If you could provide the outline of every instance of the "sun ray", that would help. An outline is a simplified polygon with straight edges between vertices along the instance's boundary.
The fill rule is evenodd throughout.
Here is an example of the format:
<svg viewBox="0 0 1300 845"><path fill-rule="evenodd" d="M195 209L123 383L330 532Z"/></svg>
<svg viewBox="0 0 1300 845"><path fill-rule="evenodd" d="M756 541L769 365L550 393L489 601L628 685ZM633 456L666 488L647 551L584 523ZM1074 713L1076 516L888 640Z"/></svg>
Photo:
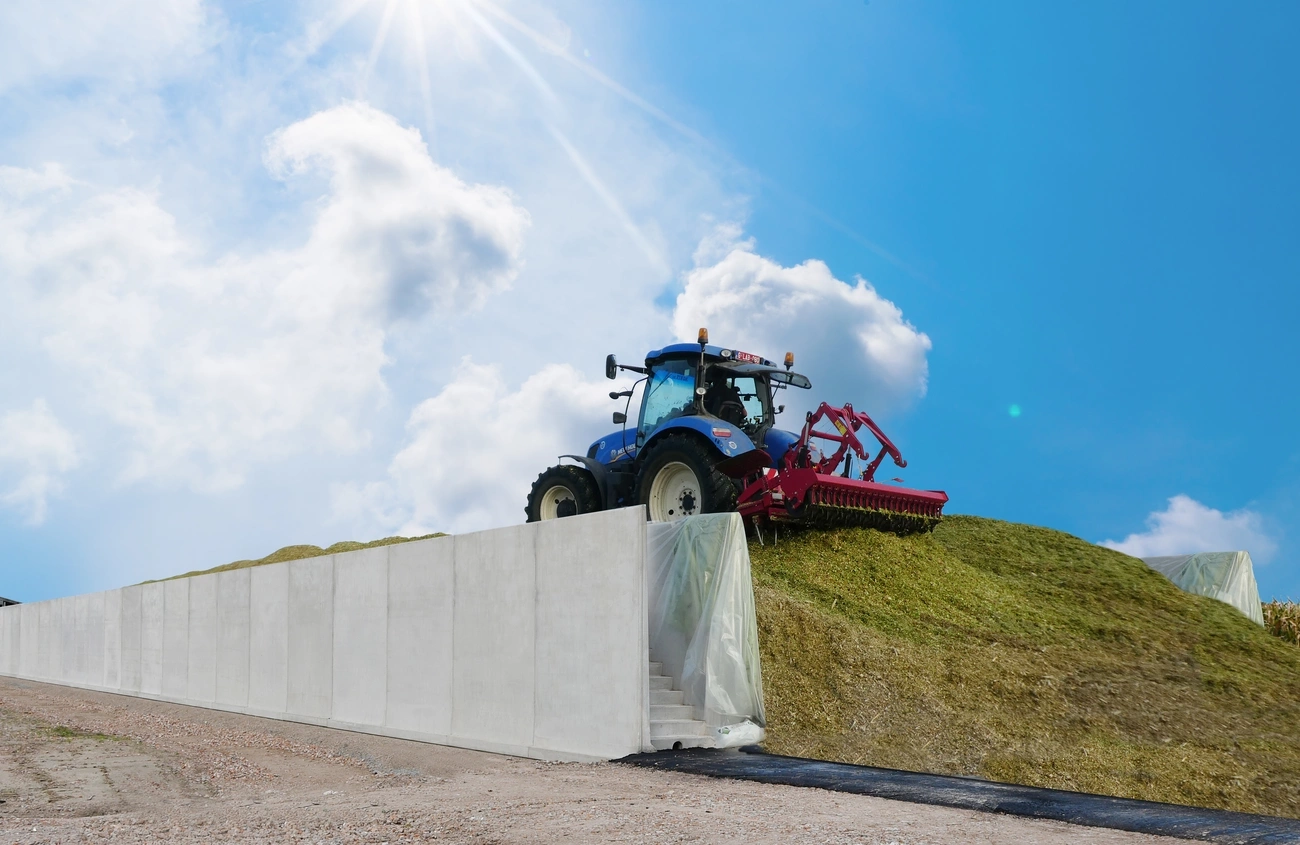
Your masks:
<svg viewBox="0 0 1300 845"><path fill-rule="evenodd" d="M517 48L474 8L472 2L463 2L461 6L470 18L524 73L552 106L559 106L559 100L554 91L537 70Z"/></svg>
<svg viewBox="0 0 1300 845"><path fill-rule="evenodd" d="M719 154L743 171L750 173L762 183L799 204L823 222L916 279L930 285L935 284L928 276L895 256L876 243L766 176L751 169L695 130L684 124L624 86L573 55L564 47L523 22L490 0L470 0L494 18L532 41L536 45L565 62L627 101L699 145Z"/></svg>
<svg viewBox="0 0 1300 845"><path fill-rule="evenodd" d="M412 30L419 69L419 79L428 145L430 154L436 161L437 157L437 134L433 107L430 75L423 21L416 0L408 0L408 7L412 20Z"/></svg>
<svg viewBox="0 0 1300 845"><path fill-rule="evenodd" d="M627 233L655 268L666 275L672 275L667 262L653 246L637 226L618 200L597 176L586 160L564 134L554 125L547 126L552 135L568 156L579 174L620 222Z"/></svg>
<svg viewBox="0 0 1300 845"><path fill-rule="evenodd" d="M360 84L360 88L364 96L371 75L376 65L378 57L386 42L388 34L399 0L388 0L386 4L369 53Z"/></svg>
<svg viewBox="0 0 1300 845"><path fill-rule="evenodd" d="M311 57L322 47L344 26L366 6L374 0L353 0L333 14L309 26L301 53L296 57L299 63Z"/></svg>
<svg viewBox="0 0 1300 845"><path fill-rule="evenodd" d="M567 49L521 21L489 0L473 0L494 17L530 39L539 46L558 57L595 81L693 141L705 147L713 148L714 144L695 130L679 121L614 80L569 53Z"/></svg>

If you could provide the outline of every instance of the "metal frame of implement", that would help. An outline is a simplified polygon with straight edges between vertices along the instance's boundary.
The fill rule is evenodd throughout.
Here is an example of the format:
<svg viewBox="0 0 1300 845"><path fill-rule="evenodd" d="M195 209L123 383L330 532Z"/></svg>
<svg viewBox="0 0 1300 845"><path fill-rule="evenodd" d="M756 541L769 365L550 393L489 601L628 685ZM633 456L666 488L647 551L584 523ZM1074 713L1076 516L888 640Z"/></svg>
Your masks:
<svg viewBox="0 0 1300 845"><path fill-rule="evenodd" d="M779 467L773 470L770 457L759 449L722 462L717 469L744 482L737 509L742 517L755 523L784 521L830 527L847 526L867 526L902 533L930 530L940 520L947 495L940 491L922 491L875 482L875 473L887 454L900 469L908 465L897 448L866 413L854 410L850 403L839 409L823 402L817 410L808 414L798 442L787 452ZM865 427L882 445L873 459L856 434ZM836 444L835 450L826 456L813 444L816 439ZM867 465L855 478L851 474L853 455ZM819 430L816 425L826 419L835 431ZM836 474L842 462L844 472Z"/></svg>

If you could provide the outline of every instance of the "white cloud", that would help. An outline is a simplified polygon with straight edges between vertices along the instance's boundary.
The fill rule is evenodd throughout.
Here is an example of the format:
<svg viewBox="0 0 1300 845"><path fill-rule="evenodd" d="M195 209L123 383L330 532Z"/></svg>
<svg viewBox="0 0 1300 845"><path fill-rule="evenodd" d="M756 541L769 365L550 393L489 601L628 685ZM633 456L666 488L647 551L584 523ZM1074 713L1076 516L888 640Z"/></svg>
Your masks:
<svg viewBox="0 0 1300 845"><path fill-rule="evenodd" d="M394 319L476 307L488 296L509 286L518 272L528 215L502 188L467 184L431 160L418 134L370 107L354 104L323 111L274 135L268 147L267 164L281 178L317 171L329 178L329 191L316 202L306 242L290 248L210 258L150 193L131 188L103 190L70 185L59 170L0 172L0 272L17 281L11 306L42 326L45 348L60 367L80 377L95 410L133 433L122 479L182 479L201 489L226 489L239 485L249 464L307 449L346 450L366 442L365 417L385 396L386 336Z"/></svg>
<svg viewBox="0 0 1300 845"><path fill-rule="evenodd" d="M526 379L518 389L511 392L498 367L475 364L466 358L453 379L439 394L420 403L408 418L406 443L391 461L386 481L362 485L339 485L334 491L336 510L347 519L367 518L387 529L410 535L438 531L455 532L523 522L527 495L533 479L563 453L583 454L592 439L612 427L607 415L616 408L607 397L611 382L589 382L570 365L548 365Z"/></svg>
<svg viewBox="0 0 1300 845"><path fill-rule="evenodd" d="M824 262L813 260L788 268L755 253L753 240L742 240L739 227L727 224L702 241L695 255L695 268L688 272L673 315L673 331L679 340L694 341L698 327L709 327L712 343L739 348L778 360L788 349L796 352L797 370L809 375L815 385L812 398L794 397L808 402L852 403L871 414L903 405L925 392L930 339L904 319L901 310L860 277L852 285L836 279Z"/></svg>
<svg viewBox="0 0 1300 845"><path fill-rule="evenodd" d="M37 399L28 410L13 410L0 415L0 478L7 489L0 496L0 502L23 512L29 524L38 525L46 520L49 497L60 493L63 487L61 477L79 464L80 460L74 437L49 410L43 399Z"/></svg>
<svg viewBox="0 0 1300 845"><path fill-rule="evenodd" d="M480 307L487 297L508 287L518 274L528 214L503 187L465 184L449 170L434 163L417 129L402 128L394 118L365 104L353 103L323 111L273 134L265 158L271 171L282 178L314 169L330 174L331 193L319 213L306 251L344 264L346 270L374 281L391 316L422 312L430 304L442 308Z"/></svg>
<svg viewBox="0 0 1300 845"><path fill-rule="evenodd" d="M182 60L191 58L202 48L209 17L202 0L119 0L109 3L86 0L46 0L40 3L13 2L0 4L0 90L42 78L73 79L112 77L127 80L151 77L165 68L178 66Z"/></svg>
<svg viewBox="0 0 1300 845"><path fill-rule="evenodd" d="M1223 551L1247 550L1256 562L1266 563L1277 550L1277 542L1266 532L1260 513L1245 509L1224 513L1180 494L1170 498L1166 510L1153 512L1146 518L1147 532L1131 534L1122 541L1106 540L1099 544L1135 557L1148 557Z"/></svg>

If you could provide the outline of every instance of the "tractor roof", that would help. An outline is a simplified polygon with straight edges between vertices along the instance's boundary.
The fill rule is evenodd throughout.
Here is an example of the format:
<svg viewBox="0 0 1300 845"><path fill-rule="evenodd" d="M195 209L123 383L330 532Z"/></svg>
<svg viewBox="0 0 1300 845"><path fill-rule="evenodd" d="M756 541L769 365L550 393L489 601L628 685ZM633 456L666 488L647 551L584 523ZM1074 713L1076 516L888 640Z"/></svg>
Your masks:
<svg viewBox="0 0 1300 845"><path fill-rule="evenodd" d="M704 351L706 361L712 364L720 364L739 373L748 374L764 373L783 383L806 389L812 386L806 376L785 371L772 361L750 353L728 348L706 345ZM650 366L659 361L672 358L686 358L698 360L700 353L700 344L680 343L671 345L649 352L646 357L646 365Z"/></svg>
<svg viewBox="0 0 1300 845"><path fill-rule="evenodd" d="M753 354L719 346L707 345L704 350L706 359L713 361L734 361L760 364L771 367L777 366L774 362ZM700 353L700 345L696 343L678 343L651 351L645 356L648 363L671 357L686 357L693 356L698 357Z"/></svg>

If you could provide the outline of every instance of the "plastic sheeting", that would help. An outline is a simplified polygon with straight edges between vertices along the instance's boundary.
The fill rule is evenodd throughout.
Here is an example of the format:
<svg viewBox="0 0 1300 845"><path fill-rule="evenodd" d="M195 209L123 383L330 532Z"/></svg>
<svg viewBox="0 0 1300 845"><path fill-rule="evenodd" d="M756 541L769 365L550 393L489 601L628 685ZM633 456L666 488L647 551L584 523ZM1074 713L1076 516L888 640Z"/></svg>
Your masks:
<svg viewBox="0 0 1300 845"><path fill-rule="evenodd" d="M760 741L765 721L757 627L749 556L743 525L737 513L699 515L668 523L647 524L647 570L649 605L649 639L652 658L663 664L663 670L712 729L721 746L730 745L729 736L745 737L745 744ZM753 723L754 729L744 726L745 721Z"/></svg>
<svg viewBox="0 0 1300 845"><path fill-rule="evenodd" d="M1176 586L1187 592L1213 598L1231 605L1259 625L1264 626L1261 602L1250 556L1246 551L1238 551L1144 558L1144 563L1169 578Z"/></svg>

